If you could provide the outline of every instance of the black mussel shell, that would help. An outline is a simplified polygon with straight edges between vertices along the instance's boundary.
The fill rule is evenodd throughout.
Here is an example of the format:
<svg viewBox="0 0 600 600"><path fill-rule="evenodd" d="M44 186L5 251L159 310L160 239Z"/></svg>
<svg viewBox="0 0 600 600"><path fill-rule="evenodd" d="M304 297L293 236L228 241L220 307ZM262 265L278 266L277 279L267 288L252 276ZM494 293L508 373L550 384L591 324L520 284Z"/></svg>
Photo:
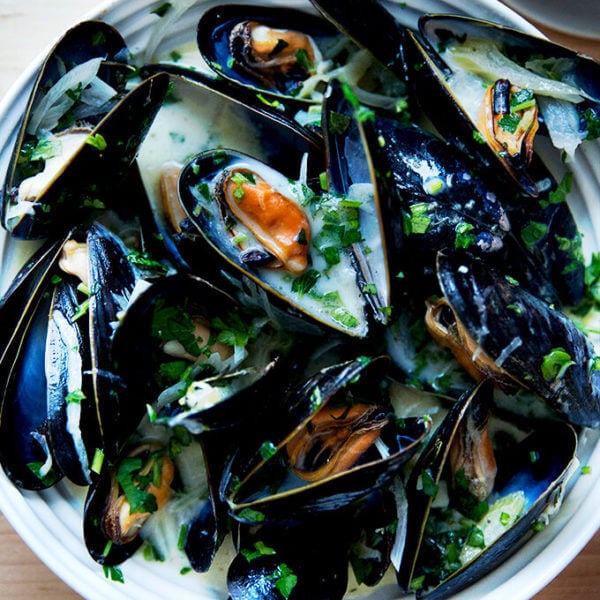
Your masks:
<svg viewBox="0 0 600 600"><path fill-rule="evenodd" d="M129 395L130 426L135 426L146 410L146 403L154 406L159 420L172 427L183 425L195 433L211 430L232 429L259 418L268 386L276 372L275 336L267 327L254 333L257 320L262 318L258 313L243 307L233 298L206 281L191 275L173 275L158 280L140 294L128 309L115 335L113 359L116 371L124 380ZM250 339L246 347L249 355L235 356L234 338L219 343L218 338L233 335L234 327L243 335L256 336L256 340ZM202 323L202 329L195 330L196 319ZM213 359L220 355L220 365Z"/></svg>
<svg viewBox="0 0 600 600"><path fill-rule="evenodd" d="M46 400L45 349L49 304L49 299L42 299L31 314L25 327L20 332L20 337L17 346L9 348L10 356L5 355L0 365L0 378L2 382L2 391L0 417L0 462L6 474L19 488L37 490L52 486L62 476L55 463L49 439Z"/></svg>
<svg viewBox="0 0 600 600"><path fill-rule="evenodd" d="M201 55L207 63L218 75L249 88L254 91L285 97L285 102L296 100L303 81L312 75L320 54L319 45L331 42L333 38L340 37L339 32L326 21L306 12L290 8L264 7L253 5L227 5L214 7L205 12L198 23L197 40ZM262 27L259 32L273 29L278 36L269 52L255 49L252 45L253 37L252 32L256 26ZM269 38L260 37L260 42L267 45Z"/></svg>
<svg viewBox="0 0 600 600"><path fill-rule="evenodd" d="M531 291L543 299L558 306L577 306L585 295L584 263L582 245L582 235L578 228L568 203L559 188L567 186L570 192L571 180L567 173L558 187L554 180L550 189L540 194L536 203L514 201L505 203L513 229L514 237L507 246L514 245L512 250L509 246L503 258L508 266L508 270Z"/></svg>
<svg viewBox="0 0 600 600"><path fill-rule="evenodd" d="M165 74L157 74L141 83L126 94L120 97L118 102L91 130L81 129L75 130L79 138L72 153L56 172L30 200L19 198L19 187L25 178L17 174L15 161L5 182L3 208L3 225L15 236L28 239L48 237L55 232L91 219L98 212L109 207L119 210L120 199L119 178L125 177L150 126L167 93L169 77Z"/></svg>
<svg viewBox="0 0 600 600"><path fill-rule="evenodd" d="M374 133L370 146L373 159L379 173L384 173L389 192L384 214L384 221L395 223L403 229L403 249L396 258L396 272L402 271L408 279L408 286L420 285L430 289L435 288L435 261L437 252L441 249L467 248L478 255L487 256L499 255L504 247L504 241L510 230L510 223L503 202L503 196L494 186L478 175L471 161L454 147L416 125L407 125L382 115L377 115L372 126ZM419 261L413 260L418 255Z"/></svg>
<svg viewBox="0 0 600 600"><path fill-rule="evenodd" d="M545 509L559 503L576 452L577 436L572 426L556 421L539 421L533 424L529 432L521 432L518 438L510 443L500 440L501 434L491 436L496 455L497 471L491 499L498 498L498 503L516 493L523 496L523 511L515 523L505 525L505 531L479 553L463 565L458 564L441 581L427 578L439 565L423 566L429 547L429 531L426 527L441 480L448 465L449 450L462 424L469 416L487 410L491 396L491 384L486 380L464 395L451 410L427 445L414 468L407 484L408 516L407 550L399 572L399 583L407 589L417 589L417 597L441 599L450 597L485 575L521 546L534 532L533 525L541 518ZM460 512L478 508L474 503L462 504L455 499ZM463 492L458 492L460 501L464 501ZM469 516L476 521L479 517Z"/></svg>
<svg viewBox="0 0 600 600"><path fill-rule="evenodd" d="M530 389L540 396L563 418L576 425L596 427L600 424L600 373L595 365L595 351L590 341L564 314L552 308L522 287L519 282L506 277L482 261L463 255L449 255L439 254L438 259L438 276L441 289L457 318L478 346L505 372L524 387Z"/></svg>
<svg viewBox="0 0 600 600"><path fill-rule="evenodd" d="M310 218L313 208L307 204L318 197L308 186L289 177L254 158L232 150L212 150L197 155L183 169L179 182L181 202L190 220L198 230L198 248L206 247L202 256L206 272L208 251L219 260L211 262L218 275L223 270L244 281L253 282L268 292L270 300L278 308L295 317L296 326L315 331L315 325L326 325L333 330L357 337L366 337L370 323L365 311L365 300L358 287L355 273L347 256L342 256L340 232L346 230L334 226L335 234L332 238L337 263L349 267L336 272L346 276L347 286L328 269L325 258L311 251L311 239L315 239L315 221ZM233 195L240 189L242 194L233 207L242 211L242 218L246 218L244 198L251 204L255 197L248 192L258 191L261 184L267 186L267 200L273 200L273 210L277 210L280 216L276 221L268 211L261 210L260 220L246 220L248 226L232 213ZM284 235L287 244L274 243L274 248L259 240L257 230L276 239L279 225L285 226ZM251 190L241 187L232 189L233 177L241 177ZM328 271L328 277L322 277L319 269ZM327 222L320 226L325 235ZM279 196L284 198L283 203L275 202Z"/></svg>
<svg viewBox="0 0 600 600"><path fill-rule="evenodd" d="M267 600L276 600L282 596L282 590L290 598L301 600L341 600L346 592L348 581L348 548L350 541L348 523L343 518L316 519L297 525L271 527L267 525L255 526L237 525L236 545L239 552L230 565L227 575L227 587L232 600L245 600L252 598Z"/></svg>
<svg viewBox="0 0 600 600"><path fill-rule="evenodd" d="M569 106L576 115L569 117L577 130L587 121L583 113L596 110L600 97L600 87L597 82L600 72L600 65L592 60L553 43L512 29L488 22L454 15L428 15L420 18L419 27L423 42L411 33L407 33L403 49L408 70L412 64L409 80L412 84L415 97L438 130L450 140L475 156L500 176L504 173L526 195L537 196L547 188L548 171L542 162L531 149L532 142L523 145L528 149L512 156L506 150L499 150L489 142L476 125L477 117L469 114L466 101L460 99L449 83L453 67L443 53L455 41L461 42L477 38L498 44L504 53L521 65L533 58L546 59L547 64L538 68L552 69L551 65L560 64L561 73L573 88L580 91L571 102L580 103ZM552 110L547 111L547 119L539 119L549 127L552 112L565 112L569 102L552 99L542 101L552 104ZM578 137L575 145L589 134L585 129L580 132L575 130L569 137ZM508 109L498 106L496 114L509 114ZM557 79L556 75L544 72L546 79ZM545 107L537 99L543 117ZM461 88L468 88L468 84L462 83ZM563 116L562 127L568 119Z"/></svg>
<svg viewBox="0 0 600 600"><path fill-rule="evenodd" d="M50 299L45 296L53 276L57 274L57 264L65 239L43 245L27 262L17 275L0 303L0 316L2 336L2 354L0 358L0 377L2 392L0 400L0 461L4 469L17 486L29 489L41 489L53 485L61 475L54 461L50 447L46 402L45 350L46 332Z"/></svg>
<svg viewBox="0 0 600 600"><path fill-rule="evenodd" d="M225 473L221 493L227 499L232 517L242 522L270 522L289 523L298 522L307 515L341 510L378 488L389 483L402 465L411 457L430 427L422 419L408 419L401 423L390 415L390 409L380 397L382 392L379 386L388 361L381 357L373 360L362 358L326 368L297 388L287 400L287 420L282 417L271 432L263 432L266 437L254 457L234 457ZM368 437L375 445L355 451L361 455L354 464L347 466L336 460L335 450L328 449L326 428L312 440L303 441L303 435L312 436L319 414L327 419L329 413L339 426L347 419L354 423L348 426L349 440L358 440L360 446ZM331 456L330 464L334 469L321 468L319 447L323 450L323 456ZM344 407L343 400L349 393L357 403L355 408ZM379 438L387 450L382 455L375 449ZM364 409L363 416L357 421L354 413Z"/></svg>
<svg viewBox="0 0 600 600"><path fill-rule="evenodd" d="M135 418L135 411L123 397L123 383L114 368L113 349L113 340L116 325L126 309L139 276L128 259L129 250L118 236L107 228L99 224L94 224L88 229L87 240L89 259L89 275L90 285L89 310L88 314L92 363L92 381L102 447L107 457L115 457L131 432L130 425Z"/></svg>
<svg viewBox="0 0 600 600"><path fill-rule="evenodd" d="M193 570L200 573L207 572L213 563L214 558L227 530L223 525L223 521L218 515L214 495L200 504L197 512L188 525L183 549Z"/></svg>
<svg viewBox="0 0 600 600"><path fill-rule="evenodd" d="M329 20L339 29L361 46L372 52L375 57L401 79L405 79L405 69L401 54L401 49L404 27L397 22L393 15L376 0L349 0L341 4L335 0L311 0L312 4Z"/></svg>
<svg viewBox="0 0 600 600"><path fill-rule="evenodd" d="M68 31L54 47L44 62L34 84L20 128L8 169L3 191L2 221L5 228L19 236L20 231L25 230L25 238L30 215L18 215L16 219L11 216L11 198L22 181L42 169L51 148L36 150L37 137L27 129L38 126L31 123L35 117L35 123L44 121L35 112L36 106L41 105L43 97L58 80L69 70L95 59L102 60L98 70L98 78L107 85L113 87L118 95L87 115L83 119L87 127L98 122L115 104L119 96L124 93L127 72L132 68L127 65L129 54L124 40L117 30L105 23L98 21L87 21L79 24ZM56 132L67 129L71 126L66 121L62 124L56 122L51 129Z"/></svg>
<svg viewBox="0 0 600 600"><path fill-rule="evenodd" d="M391 303L391 293L389 256L395 257L403 251L396 231L391 231L391 227L383 217L384 209L382 205L387 197L387 190L382 187L373 161L367 136L372 133L359 115L360 107L350 88L335 80L328 87L322 109L322 123L327 161L328 192L344 198L349 202L355 202L358 208L357 212L360 225L361 238L351 244L349 250L357 272L358 284L371 310L374 321L387 324ZM395 239L393 248L388 239Z"/></svg>
<svg viewBox="0 0 600 600"><path fill-rule="evenodd" d="M56 461L66 478L79 485L88 485L91 481L91 467L96 449L101 447L91 378L89 368L91 364L89 334L86 319L76 318L82 300L78 297L76 277L66 276L55 286L50 307L46 345L47 404L49 437Z"/></svg>

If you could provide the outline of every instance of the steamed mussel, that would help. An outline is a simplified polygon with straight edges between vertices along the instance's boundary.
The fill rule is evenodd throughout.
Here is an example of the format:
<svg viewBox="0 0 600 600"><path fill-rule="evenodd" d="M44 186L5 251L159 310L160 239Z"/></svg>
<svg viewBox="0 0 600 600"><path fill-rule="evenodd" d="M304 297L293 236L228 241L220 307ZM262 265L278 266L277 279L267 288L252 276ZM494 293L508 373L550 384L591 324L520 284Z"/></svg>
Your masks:
<svg viewBox="0 0 600 600"><path fill-rule="evenodd" d="M506 27L465 17L437 15L422 18L419 25L420 39L410 33L405 46L406 62L424 64L411 78L415 93L437 128L486 162L498 161L526 194L537 196L547 188L547 172L543 164L534 153L534 139L538 130L549 135L554 145L571 156L582 141L596 138L599 113L598 65L593 60L546 41ZM448 124L458 120L464 133L460 142Z"/></svg>
<svg viewBox="0 0 600 600"><path fill-rule="evenodd" d="M462 397L453 407L420 456L407 484L409 513L408 518L407 551L399 573L399 582L408 590L416 591L417 597L448 598L491 569L504 557L513 552L530 535L536 522L544 523L544 512L551 513L560 502L562 493L570 472L577 441L574 429L567 424L541 420L533 432L505 422L491 414L491 383L485 380Z"/></svg>
<svg viewBox="0 0 600 600"><path fill-rule="evenodd" d="M117 173L124 177L167 91L166 75L158 75L141 83L137 89L126 88L135 68L128 64L129 52L120 34L106 23L89 21L82 23L68 31L50 53L36 79L13 151L2 193L2 225L14 235L24 238L43 238L84 221L107 206L112 176Z"/></svg>
<svg viewBox="0 0 600 600"><path fill-rule="evenodd" d="M486 104L496 150L509 154L521 180L537 186L515 191L493 163L484 164L463 152L474 140L467 123L453 117L434 132L425 98L404 98L405 88L439 92L415 44L431 24L441 46L465 43L461 35L449 35L453 19L428 16L419 35L402 25L374 0L338 4L315 1L330 23L303 11L257 6L220 6L203 10L195 44L164 50L159 26L145 52L131 58L117 32L96 22L81 25L82 63L98 68L81 94L53 87L78 66L46 64L39 82L62 100L79 124L83 148L35 202L7 204L9 246L24 247L14 237L48 237L9 288L0 305L1 345L0 463L17 487L88 486L83 511L83 539L90 555L112 579L121 577L120 565L132 556L179 561L183 572L216 573L232 600L342 598L348 593L397 595L403 591L442 598L463 589L498 565L547 522L557 508L584 442L600 424L596 349L583 328L594 329L598 264L584 269L581 235L565 198L570 190L569 164L549 172L532 146L551 125L543 100L530 98L508 72L489 82ZM47 158L9 170L5 188L13 200L25 168L43 169ZM593 125L595 102L587 97L576 108ZM186 1L172 8L180 26L193 15ZM80 113L99 86L108 102ZM512 138L501 126L512 113L520 118ZM18 134L21 149L41 144ZM86 152L104 161L80 162L78 155ZM58 126L50 128L50 139L64 137Z"/></svg>
<svg viewBox="0 0 600 600"><path fill-rule="evenodd" d="M345 250L362 238L356 203L350 199L319 195L306 184L289 179L251 157L227 150L207 151L194 158L184 169L180 178L181 201L188 215L210 248L236 269L277 297L282 298L299 312L338 331L361 337L366 336L369 326L366 313L366 304L351 258ZM310 250L316 246L321 249L317 252Z"/></svg>
<svg viewBox="0 0 600 600"><path fill-rule="evenodd" d="M239 85L255 90L265 103L273 103L279 111L285 106L291 106L298 113L298 121L307 122L318 121L318 108L329 81L342 77L355 88L357 94L364 103L392 109L405 93L404 84L375 60L369 49L360 49L329 22L305 11L286 7L264 7L253 5L228 5L215 7L205 12L198 23L197 42L201 55L215 73Z"/></svg>

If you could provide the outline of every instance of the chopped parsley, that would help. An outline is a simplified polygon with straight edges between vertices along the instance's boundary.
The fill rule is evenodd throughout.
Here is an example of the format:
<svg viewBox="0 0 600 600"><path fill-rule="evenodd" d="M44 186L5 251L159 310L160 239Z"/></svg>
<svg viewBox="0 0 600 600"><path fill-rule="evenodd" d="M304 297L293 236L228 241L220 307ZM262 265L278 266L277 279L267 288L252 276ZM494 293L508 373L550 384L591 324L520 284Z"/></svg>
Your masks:
<svg viewBox="0 0 600 600"><path fill-rule="evenodd" d="M65 400L66 404L81 404L82 399L83 400L87 398L81 389L76 389L78 390L73 390L66 395Z"/></svg>
<svg viewBox="0 0 600 600"><path fill-rule="evenodd" d="M106 578L119 583L124 583L124 577L122 571L119 567L113 566L108 566L104 565L102 568L104 574Z"/></svg>
<svg viewBox="0 0 600 600"><path fill-rule="evenodd" d="M138 513L155 512L157 509L156 497L146 489L153 480L152 473L148 475L142 475L141 471L147 466L141 457L126 457L119 464L116 475L117 480L124 492L130 507L130 513Z"/></svg>
<svg viewBox="0 0 600 600"><path fill-rule="evenodd" d="M350 125L352 119L346 115L333 111L329 111L329 129L330 133L336 135L345 133Z"/></svg>
<svg viewBox="0 0 600 600"><path fill-rule="evenodd" d="M100 151L104 151L107 147L107 143L104 137L100 133L96 133L96 134L88 136L85 141L86 144L91 146L95 148Z"/></svg>
<svg viewBox="0 0 600 600"><path fill-rule="evenodd" d="M509 133L513 134L517 131L521 118L518 114L509 113L503 115L497 122L498 126Z"/></svg>
<svg viewBox="0 0 600 600"><path fill-rule="evenodd" d="M528 248L531 248L544 238L547 233L549 228L547 224L545 223L530 221L527 225L522 228L520 234L521 238Z"/></svg>
<svg viewBox="0 0 600 600"><path fill-rule="evenodd" d="M425 468L421 474L422 490L424 494L432 498L436 497L439 490L439 485L435 481L432 474L431 470Z"/></svg>
<svg viewBox="0 0 600 600"><path fill-rule="evenodd" d="M309 292L316 284L321 275L317 270L313 269L309 269L299 276L294 279L291 286L292 292L296 293L301 296Z"/></svg>
<svg viewBox="0 0 600 600"><path fill-rule="evenodd" d="M563 376L568 367L575 364L575 362L570 355L564 348L559 347L553 349L547 354L543 358L541 366L541 371L545 380L550 381L557 379Z"/></svg>
<svg viewBox="0 0 600 600"><path fill-rule="evenodd" d="M340 306L331 311L331 316L336 322L349 329L356 328L360 324L358 320L349 310L344 307Z"/></svg>
<svg viewBox="0 0 600 600"><path fill-rule="evenodd" d="M217 341L232 347L244 347L248 344L250 340L255 339L258 333L253 325L246 322L238 312L232 312L224 316L211 319L211 328Z"/></svg>
<svg viewBox="0 0 600 600"><path fill-rule="evenodd" d="M151 14L154 14L161 18L165 16L168 11L172 8L172 4L169 2L165 2L153 10L152 9Z"/></svg>
<svg viewBox="0 0 600 600"><path fill-rule="evenodd" d="M466 222L462 222L457 224L455 228L455 240L454 245L455 249L466 249L472 246L476 243L476 236L471 232L474 230L474 226L471 224Z"/></svg>
<svg viewBox="0 0 600 600"><path fill-rule="evenodd" d="M144 271L159 275L166 275L169 267L159 261L152 258L149 253L135 250L129 252L126 256L127 261L134 266L139 268Z"/></svg>
<svg viewBox="0 0 600 600"><path fill-rule="evenodd" d="M105 455L103 450L99 448L96 448L93 458L90 471L100 475L104 461Z"/></svg>
<svg viewBox="0 0 600 600"><path fill-rule="evenodd" d="M586 123L587 134L585 139L590 140L597 139L600 135L600 114L591 108L587 108L583 113L583 117Z"/></svg>
<svg viewBox="0 0 600 600"><path fill-rule="evenodd" d="M443 178L438 176L431 176L424 180L423 186L425 193L432 196L436 195L440 193L444 190L446 186L445 182Z"/></svg>
<svg viewBox="0 0 600 600"><path fill-rule="evenodd" d="M295 54L296 61L300 66L308 71L312 70L313 66L309 58L307 51L304 49L298 49Z"/></svg>
<svg viewBox="0 0 600 600"><path fill-rule="evenodd" d="M168 306L163 299L159 299L156 304L151 327L153 337L157 338L164 341L176 340L184 347L185 351L194 356L199 356L203 353L198 341L206 343L208 340L197 339L194 332L195 330L194 324L189 314L181 306Z"/></svg>
<svg viewBox="0 0 600 600"><path fill-rule="evenodd" d="M265 516L262 512L249 508L245 508L239 512L239 517L242 519L254 522L262 522L265 520Z"/></svg>
<svg viewBox="0 0 600 600"><path fill-rule="evenodd" d="M572 187L573 176L572 172L566 172L557 186L555 190L550 191L548 195L548 199L542 199L538 202L542 208L545 208L551 204L557 204L566 201L568 195L571 191Z"/></svg>
<svg viewBox="0 0 600 600"><path fill-rule="evenodd" d="M510 108L511 112L516 112L524 110L531 108L535 105L535 99L533 91L529 89L521 89L514 93L511 97L510 104Z"/></svg>
<svg viewBox="0 0 600 600"><path fill-rule="evenodd" d="M267 461L274 456L277 452L277 448L273 442L269 441L264 441L260 447L259 452L264 461Z"/></svg>
<svg viewBox="0 0 600 600"><path fill-rule="evenodd" d="M403 226L406 235L417 234L422 234L426 233L431 223L431 219L426 215L430 206L426 203L417 203L410 206L410 215L405 214L403 218Z"/></svg>
<svg viewBox="0 0 600 600"><path fill-rule="evenodd" d="M487 142L486 141L482 134L477 130L473 130L472 136L475 141L480 144L484 144Z"/></svg>
<svg viewBox="0 0 600 600"><path fill-rule="evenodd" d="M248 562L250 562L262 556L275 555L277 550L267 546L263 542L259 540L254 543L254 550L245 549L241 549L241 553Z"/></svg>
<svg viewBox="0 0 600 600"><path fill-rule="evenodd" d="M189 529L188 525L184 523L185 524L181 524L178 535L177 544L177 548L184 551L186 542Z"/></svg>
<svg viewBox="0 0 600 600"><path fill-rule="evenodd" d="M31 462L27 463L27 466L34 475L42 482L44 486L50 487L56 483L59 479L58 475L53 467L44 474L42 473L45 463L40 461L41 462Z"/></svg>
<svg viewBox="0 0 600 600"><path fill-rule="evenodd" d="M295 586L297 585L298 579L290 567L283 563L277 566L273 574L267 576L267 579L271 579L275 581L275 586L286 600L289 598Z"/></svg>

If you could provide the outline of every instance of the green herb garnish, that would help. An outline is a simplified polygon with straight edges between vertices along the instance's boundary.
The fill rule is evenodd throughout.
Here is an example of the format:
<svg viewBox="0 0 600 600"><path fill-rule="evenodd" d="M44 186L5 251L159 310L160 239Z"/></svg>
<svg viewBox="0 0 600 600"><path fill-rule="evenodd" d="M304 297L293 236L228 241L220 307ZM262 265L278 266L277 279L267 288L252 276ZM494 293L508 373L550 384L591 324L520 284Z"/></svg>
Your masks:
<svg viewBox="0 0 600 600"><path fill-rule="evenodd" d="M567 351L564 348L558 347L553 349L547 354L543 358L541 366L541 371L545 380L550 381L562 377L568 367L575 364L575 362Z"/></svg>

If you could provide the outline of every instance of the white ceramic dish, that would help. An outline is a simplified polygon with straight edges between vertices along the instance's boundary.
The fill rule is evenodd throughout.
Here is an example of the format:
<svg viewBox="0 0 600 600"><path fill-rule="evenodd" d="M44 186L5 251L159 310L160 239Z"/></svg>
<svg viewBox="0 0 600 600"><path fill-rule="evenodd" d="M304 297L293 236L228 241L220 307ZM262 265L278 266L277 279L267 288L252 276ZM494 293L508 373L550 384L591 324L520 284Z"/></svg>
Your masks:
<svg viewBox="0 0 600 600"><path fill-rule="evenodd" d="M505 0L506 4L512 7L520 13L542 24L559 31L587 38L600 38L600 3L596 0L574 0L567 5L561 0Z"/></svg>
<svg viewBox="0 0 600 600"><path fill-rule="evenodd" d="M39 494L19 491L0 472L0 509L22 538L48 567L81 595L91 600L143 598L153 600L175 597L179 600L204 598L225 599L225 568L215 567L206 575L189 574L183 577L179 573L180 565L175 561L168 563L149 563L136 556L123 566L125 584L111 582L105 578L101 568L89 558L83 543L81 529L81 506L84 490L65 483ZM491 574L460 594L460 599L523 600L534 595L566 566L584 546L600 526L600 512L596 509L600 494L600 451L597 432L588 432L582 441L580 451L581 461L591 467L591 474L579 477L569 491L562 509L548 527ZM585 233L585 250L587 254L600 248L595 232L600 232L600 176L592 166L600 164L600 145L595 143L578 152L577 161L569 167L574 173L575 189L570 196L576 216ZM152 0L117 0L106 5L89 17L99 17L119 28L132 48L143 46L151 24L156 18L149 12L158 4ZM20 117L39 61L27 70L0 104L0 176L4 174ZM462 13L460 0L410 0L404 9L399 3L389 5L401 20L413 25L419 11ZM479 0L470 4L468 14L513 25L534 33L535 29L512 11L494 0ZM186 16L176 35L171 35L167 42L174 47L193 37L198 16L204 8L217 2L200 2ZM375 590L362 590L360 595L379 600L395 598L399 595L396 585L391 584ZM16 266L9 261L13 243L6 244L3 232L0 239L0 252L8 247L9 252L4 256L2 287L5 288ZM274 4L308 6L306 1L270 0ZM564 167L555 159L552 167L558 172Z"/></svg>

